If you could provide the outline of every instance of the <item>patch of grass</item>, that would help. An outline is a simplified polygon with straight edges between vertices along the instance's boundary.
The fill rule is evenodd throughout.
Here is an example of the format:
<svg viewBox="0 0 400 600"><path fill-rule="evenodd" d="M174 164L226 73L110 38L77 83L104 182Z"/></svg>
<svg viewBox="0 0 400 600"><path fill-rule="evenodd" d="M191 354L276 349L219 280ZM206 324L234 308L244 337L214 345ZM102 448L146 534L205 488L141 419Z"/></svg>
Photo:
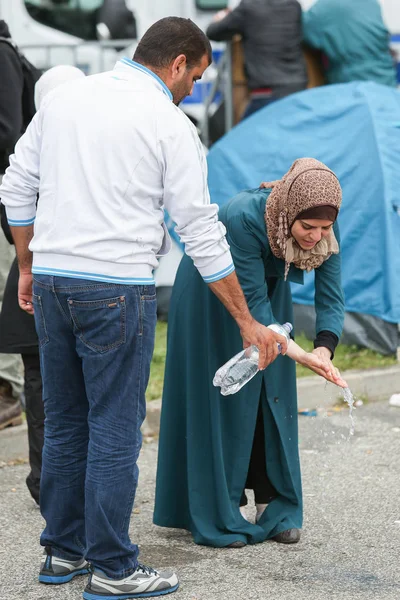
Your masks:
<svg viewBox="0 0 400 600"><path fill-rule="evenodd" d="M358 370L388 367L397 364L397 359L395 355L391 356L386 356L372 350L352 345L350 346L339 344L336 350L334 360L334 365L342 372L348 370L360 369ZM313 342L309 340L303 335L296 335L296 341L305 351L313 351ZM301 377L315 375L310 370L297 364L296 366L297 377Z"/></svg>
<svg viewBox="0 0 400 600"><path fill-rule="evenodd" d="M334 361L335 366L341 371L356 369L368 369L392 366L397 364L396 356L385 356L371 350L354 346L339 345L336 351ZM145 398L149 401L160 398L162 394L165 365L166 349L167 323L158 321L156 331L155 348L151 365L150 379ZM309 340L303 335L298 335L295 340L301 347L307 351L312 351L313 347L313 342ZM301 377L315 375L310 370L304 367L297 365L297 377Z"/></svg>
<svg viewBox="0 0 400 600"><path fill-rule="evenodd" d="M167 323L165 322L158 321L156 329L155 346L151 367L149 383L146 392L146 400L149 401L160 398L162 394L165 365L166 349Z"/></svg>

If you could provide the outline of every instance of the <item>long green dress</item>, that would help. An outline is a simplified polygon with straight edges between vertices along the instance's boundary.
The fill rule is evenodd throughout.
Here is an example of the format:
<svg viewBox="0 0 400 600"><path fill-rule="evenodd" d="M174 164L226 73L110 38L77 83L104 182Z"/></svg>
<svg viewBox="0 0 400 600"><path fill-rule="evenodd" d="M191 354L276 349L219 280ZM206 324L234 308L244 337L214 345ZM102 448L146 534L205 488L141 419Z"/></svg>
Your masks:
<svg viewBox="0 0 400 600"><path fill-rule="evenodd" d="M264 372L257 374L240 392L223 398L212 383L216 370L243 347L238 327L228 312L204 282L188 257L183 257L173 290L169 313L168 344L165 380L162 407L154 523L161 526L191 530L195 543L222 547L239 540L249 543L261 542L289 528L302 528L302 497L298 442L295 362L281 355ZM271 190L260 189L242 192L220 209L220 219L225 225L237 273L253 317L265 325L277 322L292 322L292 302L289 282L284 281L284 261L275 258L270 250L264 219L265 205ZM267 473L278 495L268 506L258 524L251 524L242 517L239 510L240 499L247 477L258 409L261 401L264 422ZM340 337L343 323L343 299L340 282L340 255L334 255L316 270L316 293L317 331L330 330ZM303 283L303 272L291 266L288 280Z"/></svg>

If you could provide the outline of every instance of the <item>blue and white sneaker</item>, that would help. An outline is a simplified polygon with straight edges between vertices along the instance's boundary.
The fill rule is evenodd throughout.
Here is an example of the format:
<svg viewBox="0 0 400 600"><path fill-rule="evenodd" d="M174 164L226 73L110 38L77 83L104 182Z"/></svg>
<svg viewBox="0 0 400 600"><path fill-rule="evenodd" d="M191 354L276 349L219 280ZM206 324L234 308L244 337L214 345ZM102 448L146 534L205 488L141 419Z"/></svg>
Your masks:
<svg viewBox="0 0 400 600"><path fill-rule="evenodd" d="M108 577L100 570L95 569L89 578L89 581L83 593L84 600L125 600L146 597L154 597L168 594L178 590L179 582L176 574L171 571L158 571L140 564L139 563L133 574L123 579L116 580Z"/></svg>
<svg viewBox="0 0 400 600"><path fill-rule="evenodd" d="M39 575L39 582L47 584L54 584L54 585L66 583L72 580L75 576L87 574L89 571L89 565L84 558L74 561L63 559L53 556L51 551L51 547L46 547L44 553L41 563L41 567Z"/></svg>

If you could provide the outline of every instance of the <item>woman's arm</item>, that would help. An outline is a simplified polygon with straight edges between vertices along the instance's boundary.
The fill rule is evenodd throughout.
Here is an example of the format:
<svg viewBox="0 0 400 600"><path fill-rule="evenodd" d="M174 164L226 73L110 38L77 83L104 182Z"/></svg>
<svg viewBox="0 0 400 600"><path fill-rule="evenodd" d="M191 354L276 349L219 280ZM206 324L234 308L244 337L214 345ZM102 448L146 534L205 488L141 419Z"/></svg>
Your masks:
<svg viewBox="0 0 400 600"><path fill-rule="evenodd" d="M316 330L317 334L314 343L314 349L313 354L323 361L325 365L329 367L331 371L339 375L339 371L334 367L332 361L336 347L342 332L344 320L344 297L341 282L341 258L340 254L333 255L318 268L315 271L315 297L316 319ZM333 229L338 242L340 246L340 236L338 224L336 222Z"/></svg>
<svg viewBox="0 0 400 600"><path fill-rule="evenodd" d="M266 326L276 322L269 299L265 273L265 268L262 256L263 247L261 242L253 232L243 217L239 216L230 219L227 228L232 257L236 268L236 272L247 301L250 312L255 319ZM292 340L288 344L287 356L328 380L343 387L348 386L340 377L339 373L333 366L312 353L308 353Z"/></svg>
<svg viewBox="0 0 400 600"><path fill-rule="evenodd" d="M333 255L315 270L315 298L316 320L316 331L317 335L324 331L332 332L339 339L342 333L343 328L345 307L344 306L344 296L341 281L341 257L340 253ZM333 229L340 248L340 236L338 224L336 222Z"/></svg>
<svg viewBox="0 0 400 600"><path fill-rule="evenodd" d="M339 371L334 366L330 359L327 360L323 355L317 354L315 350L311 353L304 351L293 339L289 343L286 355L293 359L299 364L308 368L332 383L344 388L348 387L346 381L342 379Z"/></svg>

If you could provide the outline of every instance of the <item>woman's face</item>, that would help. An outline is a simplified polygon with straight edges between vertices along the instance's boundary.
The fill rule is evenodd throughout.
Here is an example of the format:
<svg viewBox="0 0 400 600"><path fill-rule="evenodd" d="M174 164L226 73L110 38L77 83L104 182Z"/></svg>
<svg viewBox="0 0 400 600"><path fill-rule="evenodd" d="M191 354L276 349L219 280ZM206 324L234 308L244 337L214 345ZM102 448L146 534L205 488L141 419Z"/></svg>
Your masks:
<svg viewBox="0 0 400 600"><path fill-rule="evenodd" d="M323 238L327 237L329 234L333 225L333 222L328 220L314 219L299 219L294 222L291 229L291 234L299 246L304 250L311 250Z"/></svg>

